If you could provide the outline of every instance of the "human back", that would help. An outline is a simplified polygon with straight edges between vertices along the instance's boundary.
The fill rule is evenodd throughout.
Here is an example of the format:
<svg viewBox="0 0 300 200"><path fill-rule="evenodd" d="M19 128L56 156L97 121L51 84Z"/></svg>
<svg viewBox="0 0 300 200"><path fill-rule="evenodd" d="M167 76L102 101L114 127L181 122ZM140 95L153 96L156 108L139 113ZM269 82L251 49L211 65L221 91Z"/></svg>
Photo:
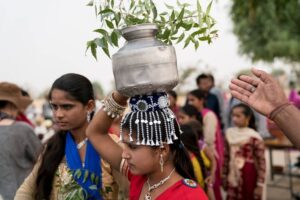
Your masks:
<svg viewBox="0 0 300 200"><path fill-rule="evenodd" d="M0 85L0 193L4 199L13 199L16 191L32 168L37 158L41 145L39 140L30 126L22 122L17 122L16 118L20 110L24 109L32 102L22 96L21 89L17 85L3 81Z"/></svg>

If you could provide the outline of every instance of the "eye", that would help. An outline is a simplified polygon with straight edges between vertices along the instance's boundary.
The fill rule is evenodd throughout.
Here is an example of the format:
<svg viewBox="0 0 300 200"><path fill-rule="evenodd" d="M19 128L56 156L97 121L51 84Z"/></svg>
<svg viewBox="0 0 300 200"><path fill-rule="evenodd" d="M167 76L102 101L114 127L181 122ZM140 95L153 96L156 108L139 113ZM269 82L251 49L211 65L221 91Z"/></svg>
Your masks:
<svg viewBox="0 0 300 200"><path fill-rule="evenodd" d="M54 109L54 111L58 109L58 106L54 104L51 103L50 106L53 111Z"/></svg>
<svg viewBox="0 0 300 200"><path fill-rule="evenodd" d="M65 105L60 106L65 110L69 110L73 108L73 105L67 105L69 104Z"/></svg>
<svg viewBox="0 0 300 200"><path fill-rule="evenodd" d="M132 144L133 143L129 143L127 144L129 148L133 150L138 148L138 145Z"/></svg>

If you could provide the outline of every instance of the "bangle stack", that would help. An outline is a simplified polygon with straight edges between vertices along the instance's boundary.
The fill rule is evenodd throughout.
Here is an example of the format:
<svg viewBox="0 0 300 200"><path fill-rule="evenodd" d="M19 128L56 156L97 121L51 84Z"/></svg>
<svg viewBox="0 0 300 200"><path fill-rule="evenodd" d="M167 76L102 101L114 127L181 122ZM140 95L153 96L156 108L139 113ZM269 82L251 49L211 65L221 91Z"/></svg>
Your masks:
<svg viewBox="0 0 300 200"><path fill-rule="evenodd" d="M119 104L115 101L113 97L113 93L111 93L102 101L103 105L103 109L107 114L107 115L113 119L116 118L120 118L118 117L122 116L122 115L126 108L126 106L123 106Z"/></svg>

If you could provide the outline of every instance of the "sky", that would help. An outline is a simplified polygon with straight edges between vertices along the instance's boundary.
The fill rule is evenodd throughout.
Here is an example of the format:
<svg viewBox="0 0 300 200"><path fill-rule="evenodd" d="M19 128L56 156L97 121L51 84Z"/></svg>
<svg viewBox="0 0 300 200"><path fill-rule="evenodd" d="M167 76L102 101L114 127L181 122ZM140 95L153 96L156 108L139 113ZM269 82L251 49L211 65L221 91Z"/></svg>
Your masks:
<svg viewBox="0 0 300 200"><path fill-rule="evenodd" d="M85 55L86 41L93 39L97 35L92 31L99 27L93 8L86 6L87 1L71 0L29 0L25 1L21 0L15 0L13 1L0 1L0 81L7 81L15 83L29 91L31 95L35 96L49 88L55 79L64 74L72 72L82 74L92 81L99 81L107 93L113 86L113 75L112 71L111 60L99 51L97 62L89 52ZM238 43L237 39L232 32L232 24L229 16L230 4L230 0L222 0L213 4L211 14L217 21L218 37L212 44L202 44L196 52L191 46L183 50L181 45L175 46L177 55L177 60L179 72L186 67L191 66L198 66L198 72L211 72L214 74L217 84L227 87L229 81L234 75L238 71L244 68L248 68L252 66L250 60L245 57L238 54ZM154 2L162 6L162 1L156 0ZM195 87L194 82L191 82L189 87ZM204 7L208 1L204 0L202 2ZM167 2L177 2L174 0L170 0ZM118 49L113 50L115 53Z"/></svg>

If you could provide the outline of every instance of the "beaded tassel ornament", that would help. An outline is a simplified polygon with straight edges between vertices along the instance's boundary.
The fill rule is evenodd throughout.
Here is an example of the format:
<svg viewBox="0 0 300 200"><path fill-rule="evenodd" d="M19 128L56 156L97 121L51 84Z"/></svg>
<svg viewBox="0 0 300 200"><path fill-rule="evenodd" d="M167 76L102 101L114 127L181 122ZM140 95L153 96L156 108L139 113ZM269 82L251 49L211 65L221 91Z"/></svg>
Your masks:
<svg viewBox="0 0 300 200"><path fill-rule="evenodd" d="M176 123L176 118L174 114L169 108L169 100L167 94L163 92L155 93L151 95L138 95L131 98L129 103L131 110L129 113L127 113L121 122L120 129L120 139L122 142L124 135L122 128L124 124L129 124L129 139L131 143L133 140L132 136L133 132L133 129L135 126L136 142L137 145L159 146L163 145L163 143L172 144L174 140L178 139L175 133L175 127L174 122ZM161 134L165 131L166 138ZM163 118L163 121L159 120Z"/></svg>

